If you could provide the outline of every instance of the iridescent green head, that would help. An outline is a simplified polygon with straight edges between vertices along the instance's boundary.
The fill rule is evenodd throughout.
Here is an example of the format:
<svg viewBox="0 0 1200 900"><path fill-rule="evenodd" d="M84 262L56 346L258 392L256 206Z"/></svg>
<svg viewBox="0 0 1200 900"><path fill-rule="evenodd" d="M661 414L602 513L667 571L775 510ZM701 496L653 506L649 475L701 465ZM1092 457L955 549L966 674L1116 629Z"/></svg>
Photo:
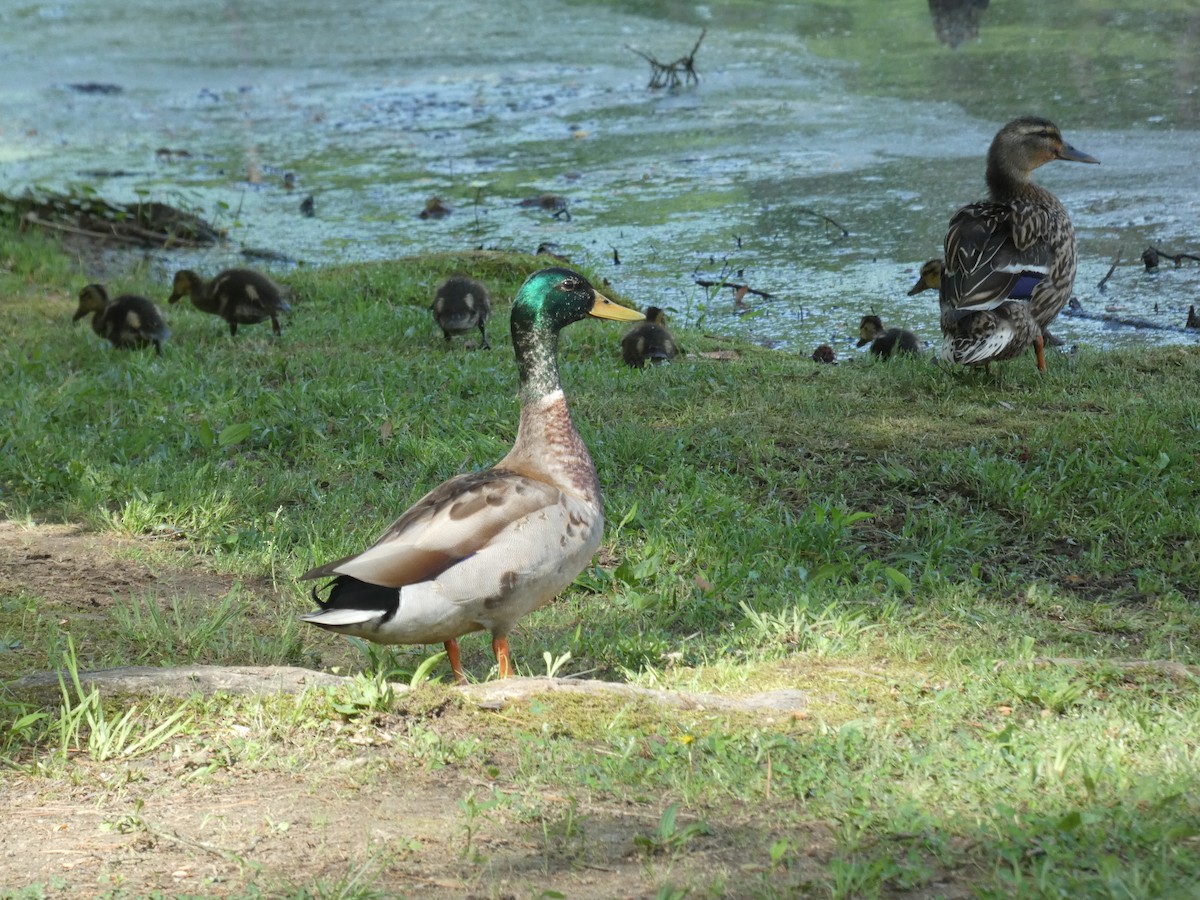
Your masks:
<svg viewBox="0 0 1200 900"><path fill-rule="evenodd" d="M518 333L537 330L556 332L567 325L591 315L595 317L629 321L642 320L642 314L614 303L598 292L581 274L565 268L553 267L537 271L529 277L519 291L512 308L511 323L515 342Z"/></svg>
<svg viewBox="0 0 1200 900"><path fill-rule="evenodd" d="M617 304L598 292L581 274L565 268L553 267L534 272L525 282L514 301L511 314L511 333L523 390L536 395L542 395L559 388L556 361L557 333L564 327L589 316L626 321L639 321L645 317L640 313Z"/></svg>

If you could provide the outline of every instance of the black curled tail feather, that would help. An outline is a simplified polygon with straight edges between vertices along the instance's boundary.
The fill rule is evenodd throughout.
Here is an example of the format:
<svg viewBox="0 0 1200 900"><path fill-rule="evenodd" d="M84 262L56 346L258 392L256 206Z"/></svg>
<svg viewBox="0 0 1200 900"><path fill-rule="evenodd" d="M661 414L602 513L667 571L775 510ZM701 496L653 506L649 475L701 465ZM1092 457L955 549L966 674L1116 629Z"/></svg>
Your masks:
<svg viewBox="0 0 1200 900"><path fill-rule="evenodd" d="M346 608L379 610L383 615L382 622L389 619L398 611L400 591L396 588L372 584L347 575L337 575L333 580L322 586L313 588L311 592L312 598L322 610ZM322 599L321 592L328 590L327 595Z"/></svg>

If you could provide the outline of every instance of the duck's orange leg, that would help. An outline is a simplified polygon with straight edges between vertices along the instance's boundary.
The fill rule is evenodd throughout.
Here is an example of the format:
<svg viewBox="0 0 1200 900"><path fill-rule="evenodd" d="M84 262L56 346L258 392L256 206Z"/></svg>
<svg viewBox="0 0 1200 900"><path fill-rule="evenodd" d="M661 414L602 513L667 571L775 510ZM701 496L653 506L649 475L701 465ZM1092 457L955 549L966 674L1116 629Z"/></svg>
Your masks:
<svg viewBox="0 0 1200 900"><path fill-rule="evenodd" d="M1039 329L1034 340L1034 346L1037 365L1039 372L1046 372L1046 367L1044 348L1045 342L1042 334Z"/></svg>
<svg viewBox="0 0 1200 900"><path fill-rule="evenodd" d="M513 674L513 670L508 642L506 637L493 637L492 646L498 665L498 678L503 679L508 678Z"/></svg>
<svg viewBox="0 0 1200 900"><path fill-rule="evenodd" d="M464 685L467 683L466 677L461 665L459 645L457 639L453 639L443 642L451 668L457 684Z"/></svg>

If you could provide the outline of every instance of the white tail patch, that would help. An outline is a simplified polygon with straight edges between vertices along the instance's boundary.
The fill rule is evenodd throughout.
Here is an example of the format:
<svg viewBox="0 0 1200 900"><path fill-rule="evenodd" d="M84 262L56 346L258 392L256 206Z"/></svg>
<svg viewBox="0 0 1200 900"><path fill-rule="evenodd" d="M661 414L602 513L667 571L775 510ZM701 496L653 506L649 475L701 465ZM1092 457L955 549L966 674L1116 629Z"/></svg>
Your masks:
<svg viewBox="0 0 1200 900"><path fill-rule="evenodd" d="M331 626L347 626L367 623L380 617L380 609L358 609L336 608L327 610L319 610L308 613L301 616L302 620L316 624Z"/></svg>

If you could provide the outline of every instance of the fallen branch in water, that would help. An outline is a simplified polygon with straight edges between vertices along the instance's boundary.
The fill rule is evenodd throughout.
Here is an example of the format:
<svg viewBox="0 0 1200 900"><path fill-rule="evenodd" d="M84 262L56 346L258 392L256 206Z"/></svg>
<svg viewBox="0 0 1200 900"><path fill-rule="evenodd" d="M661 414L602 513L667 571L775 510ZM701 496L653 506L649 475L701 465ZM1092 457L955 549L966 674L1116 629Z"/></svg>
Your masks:
<svg viewBox="0 0 1200 900"><path fill-rule="evenodd" d="M1080 308L1063 309L1061 316L1065 318L1079 318L1109 324L1139 329L1161 330L1176 332L1184 331L1184 327L1154 322L1143 318L1133 317L1123 317L1110 314L1102 314L1086 312Z"/></svg>
<svg viewBox="0 0 1200 900"><path fill-rule="evenodd" d="M841 231L843 237L847 237L851 234L846 227L832 218L818 211L805 207L798 207L799 211L813 216L823 220L827 223L834 226Z"/></svg>
<svg viewBox="0 0 1200 900"><path fill-rule="evenodd" d="M690 53L670 63L661 63L653 57L629 45L625 45L627 49L649 62L652 68L652 73L648 88L655 89L666 87L670 89L678 88L681 84L680 72L682 72L687 82L698 84L699 76L695 69L695 55L707 32L704 28Z"/></svg>
<svg viewBox="0 0 1200 900"><path fill-rule="evenodd" d="M752 288L747 285L726 280L717 281L697 278L694 282L697 285L703 287L728 287L736 293L740 292L743 296L746 293L751 293L766 299L773 299L773 295L768 292Z"/></svg>
<svg viewBox="0 0 1200 900"><path fill-rule="evenodd" d="M95 241L147 247L206 247L222 241L226 234L194 213L156 202L136 202L122 205L111 203L96 196L79 192L65 194L28 192L18 198L0 194L0 211L13 213L24 223L38 228L84 237Z"/></svg>
<svg viewBox="0 0 1200 900"><path fill-rule="evenodd" d="M1119 263L1121 257L1119 249L1113 262L1106 274L1100 281L1097 286L1098 290L1102 291L1106 290L1106 285L1108 281L1113 274Z"/></svg>
<svg viewBox="0 0 1200 900"><path fill-rule="evenodd" d="M1150 246L1143 252L1142 259L1147 271L1157 268L1161 257L1172 260L1177 268L1181 266L1183 259L1200 262L1200 256L1187 253L1181 253L1173 254L1156 247Z"/></svg>

